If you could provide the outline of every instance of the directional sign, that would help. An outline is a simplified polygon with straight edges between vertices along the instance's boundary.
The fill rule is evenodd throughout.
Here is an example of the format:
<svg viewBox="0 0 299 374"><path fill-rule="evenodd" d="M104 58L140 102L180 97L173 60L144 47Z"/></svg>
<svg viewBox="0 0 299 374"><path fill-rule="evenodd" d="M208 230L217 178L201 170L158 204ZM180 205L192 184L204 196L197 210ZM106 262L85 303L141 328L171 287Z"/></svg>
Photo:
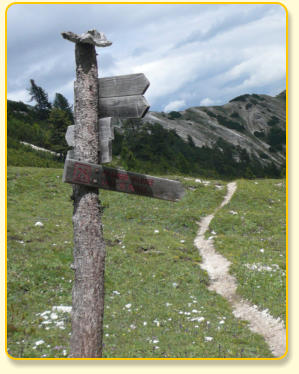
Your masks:
<svg viewBox="0 0 299 374"><path fill-rule="evenodd" d="M148 88L150 83L143 73L126 75L103 78L99 78L99 117L102 118L106 117L127 118L142 118L146 113L150 107L146 99L142 96Z"/></svg>
<svg viewBox="0 0 299 374"><path fill-rule="evenodd" d="M111 121L111 117L99 119L99 143L100 148L99 155L99 163L108 163L112 161L112 141L114 138L114 134L113 127ZM65 137L68 145L74 147L75 143L74 136L75 127L73 124L72 126L68 126L67 131Z"/></svg>
<svg viewBox="0 0 299 374"><path fill-rule="evenodd" d="M68 125L67 131L65 135L65 137L66 141L69 146L74 146L74 136L75 126L73 125L69 126Z"/></svg>
<svg viewBox="0 0 299 374"><path fill-rule="evenodd" d="M113 127L111 123L111 117L107 117L105 118L99 119L99 140L100 142L99 163L108 163L112 161L112 141L114 138Z"/></svg>
<svg viewBox="0 0 299 374"><path fill-rule="evenodd" d="M99 98L99 117L101 118L105 117L128 118L142 118L146 114L150 107L146 99L141 95L134 95L130 96L125 96L105 98Z"/></svg>
<svg viewBox="0 0 299 374"><path fill-rule="evenodd" d="M102 98L123 96L138 95L143 95L147 89L149 87L150 83L143 73L135 74L117 76L101 78L99 80L99 97Z"/></svg>
<svg viewBox="0 0 299 374"><path fill-rule="evenodd" d="M67 183L84 185L92 187L145 196L173 201L178 201L184 196L184 189L180 182L126 171L75 160L71 159L66 159L64 168L63 181Z"/></svg>

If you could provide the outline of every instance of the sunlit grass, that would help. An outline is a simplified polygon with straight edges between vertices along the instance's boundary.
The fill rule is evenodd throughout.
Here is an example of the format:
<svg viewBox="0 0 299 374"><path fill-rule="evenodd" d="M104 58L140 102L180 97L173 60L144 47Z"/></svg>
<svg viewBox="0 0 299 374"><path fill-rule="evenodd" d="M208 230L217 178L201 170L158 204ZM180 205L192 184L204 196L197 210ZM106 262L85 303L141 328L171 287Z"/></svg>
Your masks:
<svg viewBox="0 0 299 374"><path fill-rule="evenodd" d="M250 332L247 323L234 317L229 303L220 296L207 290L208 276L199 266L201 259L193 242L198 228L197 221L213 211L222 201L226 191L224 182L214 181L206 185L184 177L166 176L173 179L179 178L186 188L186 196L178 203L107 191L100 191L100 198L103 209L103 226L107 252L105 278L104 357L153 358L258 357L272 357L268 347L261 336ZM8 351L14 357L66 357L69 353L70 313L57 311L53 306L71 306L71 295L73 272L70 268L72 261L72 215L71 186L61 182L62 170L12 167L8 169L8 196L7 268L8 280L7 289ZM227 248L227 257L241 258L238 246L228 247L226 240L233 241L230 230L234 219L239 219L239 215L229 215L228 210L240 208L229 206L218 214L213 228L217 233L216 247ZM247 241L248 252L255 248L257 238L250 236ZM264 246L266 254L271 251L273 240ZM254 251L252 260L259 263L259 253ZM268 297L277 302L280 293ZM251 286L243 285L245 291L251 293ZM256 192L254 188L248 191L251 197ZM280 232L280 226L276 225L277 236ZM42 222L43 226L35 226L36 222ZM240 263L250 263L249 258Z"/></svg>

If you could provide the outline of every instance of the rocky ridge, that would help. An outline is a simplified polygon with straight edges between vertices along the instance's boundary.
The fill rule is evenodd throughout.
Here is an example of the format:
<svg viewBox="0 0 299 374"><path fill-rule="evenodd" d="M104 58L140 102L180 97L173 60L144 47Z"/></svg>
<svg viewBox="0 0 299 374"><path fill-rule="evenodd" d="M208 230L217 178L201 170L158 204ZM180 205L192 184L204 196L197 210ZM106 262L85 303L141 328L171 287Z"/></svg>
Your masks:
<svg viewBox="0 0 299 374"><path fill-rule="evenodd" d="M286 132L286 91L284 91L274 97L267 95L246 94L235 98L225 105L219 106L206 106L192 107L183 111L166 113L152 112L148 112L142 121L152 123L158 123L167 129L172 129L176 131L178 135L186 141L191 137L195 145L198 147L206 146L212 148L215 144L218 138L223 138L226 142L242 149L246 149L249 155L259 159L262 164L266 165L272 162L277 166L281 166L285 163L286 159L285 130ZM279 140L275 139L275 134L282 138Z"/></svg>

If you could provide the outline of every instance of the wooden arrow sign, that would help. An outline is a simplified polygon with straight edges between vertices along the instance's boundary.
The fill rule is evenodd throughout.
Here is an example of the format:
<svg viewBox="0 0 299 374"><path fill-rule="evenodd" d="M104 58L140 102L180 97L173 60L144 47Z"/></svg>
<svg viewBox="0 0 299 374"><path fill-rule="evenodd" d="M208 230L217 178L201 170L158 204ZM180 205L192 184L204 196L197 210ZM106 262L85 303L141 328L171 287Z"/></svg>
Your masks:
<svg viewBox="0 0 299 374"><path fill-rule="evenodd" d="M71 159L66 159L64 169L63 178L63 182L74 184L86 185L87 186L115 191L145 196L173 201L178 201L184 196L184 189L180 182L126 171L102 166L94 164L78 161Z"/></svg>
<svg viewBox="0 0 299 374"><path fill-rule="evenodd" d="M101 118L105 117L128 118L142 118L146 114L150 107L148 103L145 98L141 95L134 95L130 96L125 96L105 98L99 98L99 117Z"/></svg>
<svg viewBox="0 0 299 374"><path fill-rule="evenodd" d="M69 126L68 125L67 131L65 135L65 138L67 143L70 147L74 147L74 136L75 126L73 125Z"/></svg>
<svg viewBox="0 0 299 374"><path fill-rule="evenodd" d="M113 127L111 123L111 117L107 117L105 118L99 119L99 139L100 145L99 143L100 148L99 157L99 163L108 163L112 161L112 141L114 137Z"/></svg>
<svg viewBox="0 0 299 374"><path fill-rule="evenodd" d="M100 150L99 153L99 163L108 163L112 161L112 140L114 139L114 135L113 126L111 122L111 117L99 119L99 146ZM74 125L70 125L72 126L68 126L67 131L65 137L68 145L72 147L75 145L74 134L75 129Z"/></svg>
<svg viewBox="0 0 299 374"><path fill-rule="evenodd" d="M150 83L143 73L136 74L124 75L110 77L100 78L99 81L99 97L101 98L114 97L136 95L143 95L146 91L150 84Z"/></svg>
<svg viewBox="0 0 299 374"><path fill-rule="evenodd" d="M99 79L99 117L102 118L106 117L127 118L142 118L146 113L150 107L146 99L142 96L148 88L150 83L143 73L138 74L124 75L112 77L102 78Z"/></svg>

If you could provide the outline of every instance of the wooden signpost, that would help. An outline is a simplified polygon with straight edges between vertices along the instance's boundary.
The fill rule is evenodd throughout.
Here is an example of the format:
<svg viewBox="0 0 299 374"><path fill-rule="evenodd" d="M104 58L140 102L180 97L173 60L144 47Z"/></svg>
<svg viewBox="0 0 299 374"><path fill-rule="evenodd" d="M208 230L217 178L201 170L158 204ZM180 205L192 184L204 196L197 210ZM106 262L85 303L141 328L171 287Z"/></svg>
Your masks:
<svg viewBox="0 0 299 374"><path fill-rule="evenodd" d="M143 73L139 73L137 74L123 75L110 77L100 78L99 81L99 97L102 98L121 96L143 95L146 91L150 84L150 83Z"/></svg>
<svg viewBox="0 0 299 374"><path fill-rule="evenodd" d="M104 98L99 98L99 118L107 117L128 118L142 118L146 114L149 109L149 106L145 98L141 95L136 95L132 96L124 96Z"/></svg>
<svg viewBox="0 0 299 374"><path fill-rule="evenodd" d="M80 184L88 186L131 194L135 194L144 196L173 201L177 201L181 199L184 194L184 190L180 182L127 171L79 161L70 159L66 159L63 177L63 181L72 184Z"/></svg>
<svg viewBox="0 0 299 374"><path fill-rule="evenodd" d="M149 109L149 105L143 95L149 86L149 82L143 73L104 78L98 78L97 64L95 46L104 47L113 44L106 39L105 35L94 30L89 30L86 34L79 35L69 32L62 33L63 38L75 43L76 71L74 110L75 125L67 128L66 138L68 145L73 148L68 153L65 163L63 181L73 185L74 212L73 216L74 236L74 263L75 277L73 289L71 349L70 357L77 358L97 358L102 356L103 315L104 311L104 285L105 245L102 233L101 214L101 209L98 197L98 188L174 201L181 199L184 194L184 189L179 182L103 166L99 164L110 162L112 158L112 141L114 137L111 117L122 118L142 118Z"/></svg>
<svg viewBox="0 0 299 374"><path fill-rule="evenodd" d="M112 141L114 138L114 133L113 126L111 122L111 117L108 117L99 119L99 163L108 163L112 161ZM75 143L75 125L70 125L72 126L68 126L67 131L65 137L67 143L70 147L74 147ZM67 158L75 158L73 156Z"/></svg>

